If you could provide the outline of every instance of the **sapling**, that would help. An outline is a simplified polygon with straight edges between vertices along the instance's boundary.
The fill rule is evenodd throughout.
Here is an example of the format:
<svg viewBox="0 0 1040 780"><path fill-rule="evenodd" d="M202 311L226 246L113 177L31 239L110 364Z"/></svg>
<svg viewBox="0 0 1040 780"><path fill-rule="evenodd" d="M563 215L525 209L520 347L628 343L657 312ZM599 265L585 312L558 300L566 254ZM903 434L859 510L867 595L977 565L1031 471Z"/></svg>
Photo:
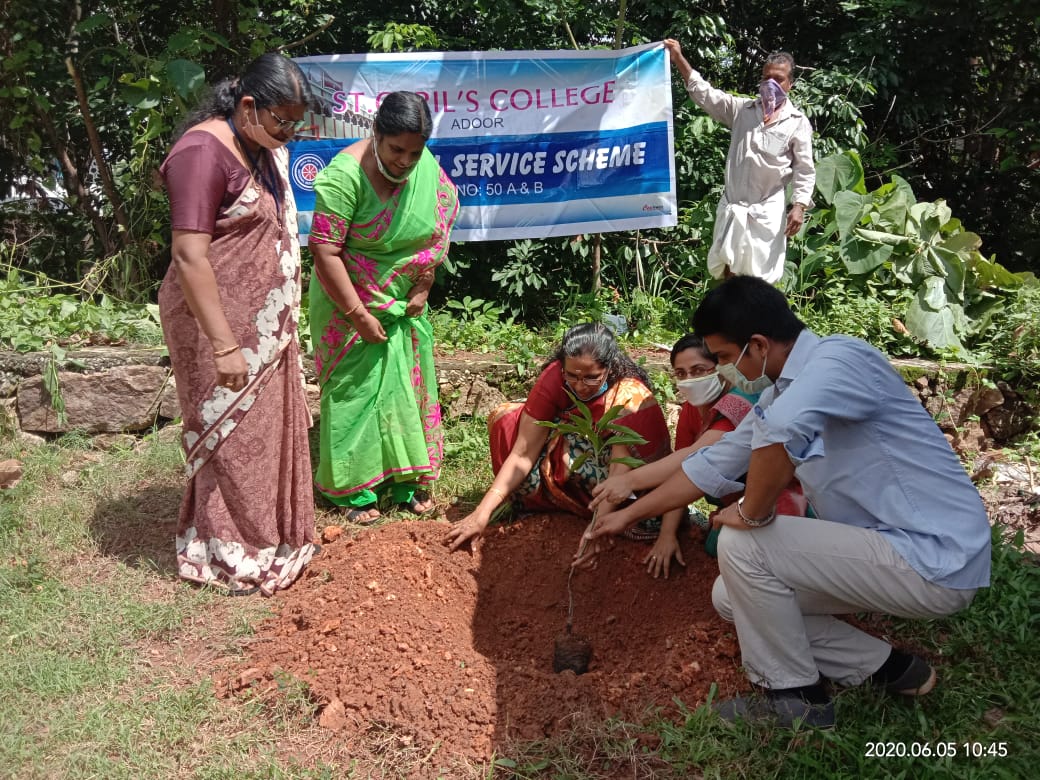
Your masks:
<svg viewBox="0 0 1040 780"><path fill-rule="evenodd" d="M572 434L585 440L589 446L574 459L568 470L568 475L572 475L591 458L595 463L608 467L613 463L620 463L635 468L643 464L642 460L633 456L605 457L616 446L630 447L645 444L647 440L630 428L615 421L624 410L623 406L615 405L606 410L599 420L595 420L589 407L568 390L568 394L574 403L575 412L565 420L539 421L539 425L552 429L556 435ZM586 671L591 654L591 646L586 640L572 636L573 618L573 599L571 581L575 569L572 564L567 579L568 608L565 634L557 639L554 654L554 672L570 669L580 674ZM584 555L588 544L586 535L594 527L598 513L598 506L583 534L578 553L579 558Z"/></svg>

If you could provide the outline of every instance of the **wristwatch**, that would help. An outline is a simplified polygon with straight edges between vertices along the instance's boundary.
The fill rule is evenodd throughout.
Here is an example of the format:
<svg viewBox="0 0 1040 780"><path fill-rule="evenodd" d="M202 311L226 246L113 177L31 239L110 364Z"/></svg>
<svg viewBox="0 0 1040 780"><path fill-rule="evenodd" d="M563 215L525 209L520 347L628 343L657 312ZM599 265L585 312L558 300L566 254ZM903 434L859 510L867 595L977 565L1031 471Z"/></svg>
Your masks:
<svg viewBox="0 0 1040 780"><path fill-rule="evenodd" d="M754 519L748 517L744 512L742 508L744 497L742 496L736 503L738 514L746 525L752 528L758 528L769 524L775 519L776 515L775 505L768 515L762 518Z"/></svg>

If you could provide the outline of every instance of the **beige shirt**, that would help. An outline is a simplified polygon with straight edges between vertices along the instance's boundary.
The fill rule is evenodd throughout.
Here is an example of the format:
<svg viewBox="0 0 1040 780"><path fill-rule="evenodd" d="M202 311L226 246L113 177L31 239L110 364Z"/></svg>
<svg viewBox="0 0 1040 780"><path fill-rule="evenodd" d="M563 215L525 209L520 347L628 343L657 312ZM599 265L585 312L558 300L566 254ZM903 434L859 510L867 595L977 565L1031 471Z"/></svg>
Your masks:
<svg viewBox="0 0 1040 780"><path fill-rule="evenodd" d="M727 265L733 273L754 275L773 283L782 276L785 253L786 199L785 190L790 184L792 202L810 205L815 182L815 172L812 153L812 127L805 114L788 100L779 108L769 124L765 125L759 99L738 97L714 88L694 69L687 83L687 90L692 100L714 119L731 129L731 141L726 164L725 191L717 210L713 243L708 256L708 267L713 276L720 279Z"/></svg>

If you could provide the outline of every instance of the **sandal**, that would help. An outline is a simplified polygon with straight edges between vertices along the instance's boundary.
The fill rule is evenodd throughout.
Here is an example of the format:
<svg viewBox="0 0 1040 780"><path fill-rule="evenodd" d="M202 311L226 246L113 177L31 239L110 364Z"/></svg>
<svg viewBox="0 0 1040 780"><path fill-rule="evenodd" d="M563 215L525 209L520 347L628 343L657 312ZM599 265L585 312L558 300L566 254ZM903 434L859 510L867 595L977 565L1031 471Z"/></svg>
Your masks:
<svg viewBox="0 0 1040 780"><path fill-rule="evenodd" d="M408 511L417 516L423 516L433 513L436 509L436 504L432 502L431 496L426 491L416 491L410 500L405 502L400 502L399 507L403 510ZM425 509L420 509L419 505L430 503Z"/></svg>
<svg viewBox="0 0 1040 780"><path fill-rule="evenodd" d="M252 595L260 591L260 585L250 587L241 589L225 589L224 594L230 597L239 597Z"/></svg>
<svg viewBox="0 0 1040 780"><path fill-rule="evenodd" d="M377 503L373 503L359 507L344 508L344 516L347 521L362 526L368 526L372 525L380 520L382 516L378 514L374 517L369 514L370 511L377 510Z"/></svg>
<svg viewBox="0 0 1040 780"><path fill-rule="evenodd" d="M660 534L661 522L660 517L655 517L640 521L623 531L621 535L626 538L635 541L651 542L657 539Z"/></svg>

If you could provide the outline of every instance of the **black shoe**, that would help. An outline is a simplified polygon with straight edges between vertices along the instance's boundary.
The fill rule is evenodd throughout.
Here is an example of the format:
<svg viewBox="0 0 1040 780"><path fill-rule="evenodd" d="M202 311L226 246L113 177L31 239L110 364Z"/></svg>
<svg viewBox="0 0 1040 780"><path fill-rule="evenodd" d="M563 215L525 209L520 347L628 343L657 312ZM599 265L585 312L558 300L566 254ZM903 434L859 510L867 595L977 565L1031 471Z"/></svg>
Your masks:
<svg viewBox="0 0 1040 780"><path fill-rule="evenodd" d="M834 729L836 722L836 717L833 699L821 704L812 704L796 693L774 692L768 694L734 698L717 703L713 708L722 719L728 722L742 720L752 723L757 722L774 721L784 728L808 727L818 729Z"/></svg>
<svg viewBox="0 0 1040 780"><path fill-rule="evenodd" d="M909 696L920 696L929 693L935 685L937 677L934 669L919 656L913 655L906 670L894 680L880 685L887 693Z"/></svg>

